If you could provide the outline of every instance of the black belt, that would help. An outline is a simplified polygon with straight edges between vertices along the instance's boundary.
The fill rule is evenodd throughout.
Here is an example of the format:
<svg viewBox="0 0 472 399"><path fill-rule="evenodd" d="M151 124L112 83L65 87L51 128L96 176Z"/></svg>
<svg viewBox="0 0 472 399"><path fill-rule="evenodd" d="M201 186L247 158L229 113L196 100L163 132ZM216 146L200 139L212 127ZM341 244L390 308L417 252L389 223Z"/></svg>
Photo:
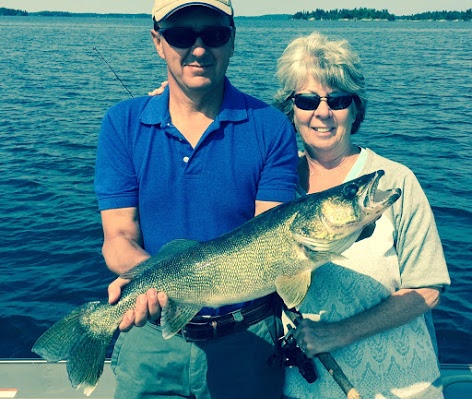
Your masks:
<svg viewBox="0 0 472 399"><path fill-rule="evenodd" d="M255 301L251 304L239 309L222 315L210 316L196 316L180 330L177 334L183 337L186 341L191 342L205 341L225 336L235 332L244 330L268 317L268 316L278 314L280 308L279 303L274 297L274 295L269 295Z"/></svg>

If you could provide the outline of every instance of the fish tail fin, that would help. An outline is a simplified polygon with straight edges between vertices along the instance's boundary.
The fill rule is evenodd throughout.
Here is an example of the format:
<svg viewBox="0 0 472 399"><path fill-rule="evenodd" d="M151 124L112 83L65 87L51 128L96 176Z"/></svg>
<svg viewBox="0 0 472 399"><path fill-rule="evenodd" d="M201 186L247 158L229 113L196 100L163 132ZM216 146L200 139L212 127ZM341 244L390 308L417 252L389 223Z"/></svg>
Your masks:
<svg viewBox="0 0 472 399"><path fill-rule="evenodd" d="M107 323L106 311L105 302L90 302L79 307L53 325L37 340L31 350L49 362L57 362L61 360L67 360L67 370L72 386L77 389L84 387L84 393L88 396L92 393L96 386L99 378L102 374L107 350L117 326L116 323Z"/></svg>

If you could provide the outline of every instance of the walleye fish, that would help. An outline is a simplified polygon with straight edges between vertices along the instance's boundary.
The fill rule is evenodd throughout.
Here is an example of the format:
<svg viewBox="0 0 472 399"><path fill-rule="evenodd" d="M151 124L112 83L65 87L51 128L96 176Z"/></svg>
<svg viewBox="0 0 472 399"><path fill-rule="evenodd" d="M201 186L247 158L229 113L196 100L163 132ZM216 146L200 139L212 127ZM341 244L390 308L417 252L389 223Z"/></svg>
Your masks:
<svg viewBox="0 0 472 399"><path fill-rule="evenodd" d="M168 305L162 310L161 321L164 339L172 337L199 312L202 307L216 307L260 298L276 291L289 308L299 305L306 294L311 282L312 271L346 250L357 240L364 226L370 224L401 196L400 188L383 192L377 189L379 181L384 172L379 170L323 192L309 195L281 205L258 216L225 235L206 242L176 240L168 244L156 255L141 263L121 276L132 281L124 288L119 303L110 306L106 300L87 303L77 308L51 327L37 340L32 350L49 362L67 360L67 370L72 386L76 388L83 386L87 397L93 391L102 373L107 349L125 312L134 307L137 296L152 287L165 292L169 296Z"/></svg>

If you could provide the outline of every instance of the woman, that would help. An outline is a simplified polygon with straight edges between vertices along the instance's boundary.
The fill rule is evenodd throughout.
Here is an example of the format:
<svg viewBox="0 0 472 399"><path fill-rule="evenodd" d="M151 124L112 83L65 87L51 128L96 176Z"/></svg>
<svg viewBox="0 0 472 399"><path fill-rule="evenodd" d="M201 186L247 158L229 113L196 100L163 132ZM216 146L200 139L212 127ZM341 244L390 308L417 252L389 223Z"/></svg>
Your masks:
<svg viewBox="0 0 472 399"><path fill-rule="evenodd" d="M318 378L312 385L306 382L295 367L286 369L285 398L345 398L346 396L315 357L317 353L330 352L364 399L399 398L443 398L434 339L430 333L430 310L438 304L441 293L450 283L442 248L429 203L415 176L407 167L382 157L370 150L353 144L352 139L364 118L366 105L364 76L361 71L359 58L346 41L334 41L316 32L308 36L296 39L288 46L279 60L277 74L282 86L276 96L276 104L293 122L302 140L304 153L299 162L299 194L315 193L343 183L360 175L383 169L385 174L380 183L380 188L402 188L402 198L386 211L377 222L371 236L357 242L343 254L344 259L323 266L315 271L310 289L299 310L306 317L293 333L298 345L317 365Z"/></svg>

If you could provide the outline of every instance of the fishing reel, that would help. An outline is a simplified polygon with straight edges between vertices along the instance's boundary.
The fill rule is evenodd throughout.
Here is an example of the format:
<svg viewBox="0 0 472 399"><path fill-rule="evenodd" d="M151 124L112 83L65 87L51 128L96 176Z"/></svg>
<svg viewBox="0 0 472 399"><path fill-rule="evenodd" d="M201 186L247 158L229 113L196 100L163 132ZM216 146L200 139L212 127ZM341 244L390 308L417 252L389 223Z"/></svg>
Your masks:
<svg viewBox="0 0 472 399"><path fill-rule="evenodd" d="M281 349L282 349L283 363L284 367L298 367L300 373L303 377L308 383L312 383L316 381L317 377L315 366L313 361L306 356L306 355L297 344L295 339L293 336L293 329L289 324L288 328L289 330L286 335L282 338Z"/></svg>

